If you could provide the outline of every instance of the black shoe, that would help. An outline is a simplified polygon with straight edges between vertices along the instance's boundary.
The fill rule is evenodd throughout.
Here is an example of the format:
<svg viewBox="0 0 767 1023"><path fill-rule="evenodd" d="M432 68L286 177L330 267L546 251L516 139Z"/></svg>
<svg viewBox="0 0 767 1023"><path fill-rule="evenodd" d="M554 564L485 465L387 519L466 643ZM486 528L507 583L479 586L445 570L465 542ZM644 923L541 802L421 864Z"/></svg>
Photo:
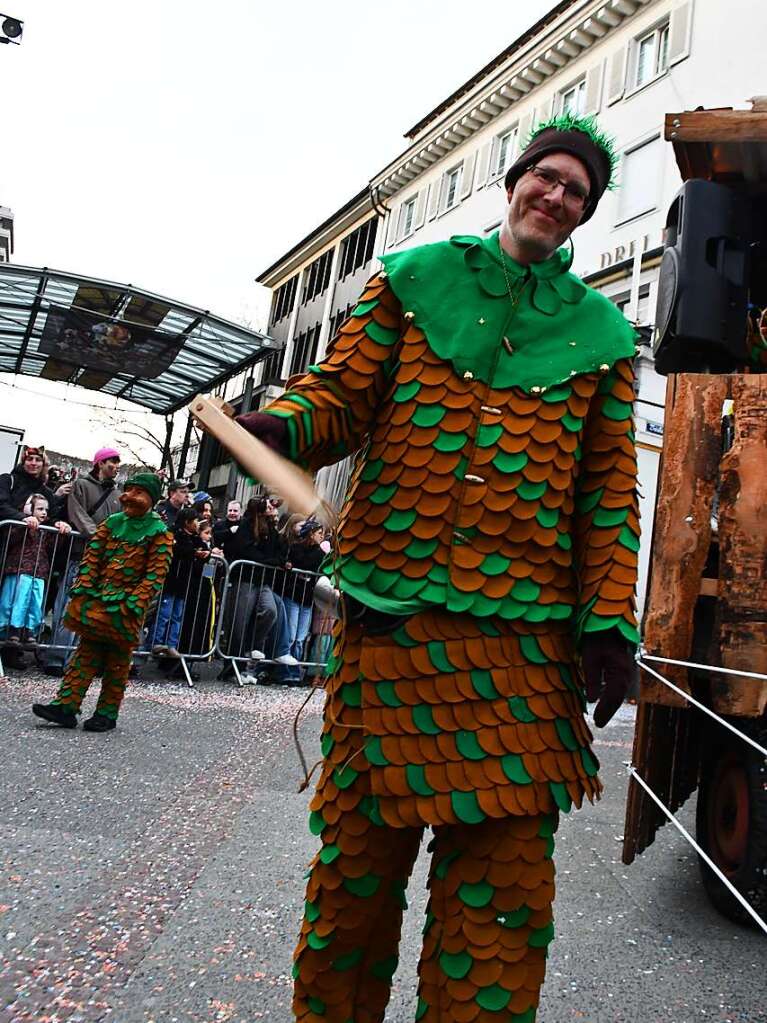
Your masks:
<svg viewBox="0 0 767 1023"><path fill-rule="evenodd" d="M0 657L2 660L4 667L20 670L26 668L26 662L23 651L17 646L6 646Z"/></svg>
<svg viewBox="0 0 767 1023"><path fill-rule="evenodd" d="M74 729L77 724L77 715L72 711L58 704L42 704L36 703L32 705L32 713L44 720L64 728Z"/></svg>
<svg viewBox="0 0 767 1023"><path fill-rule="evenodd" d="M216 681L229 681L235 678L235 673L231 661L225 663L222 669L216 677Z"/></svg>
<svg viewBox="0 0 767 1023"><path fill-rule="evenodd" d="M8 630L8 635L7 642L16 647L21 646L22 640L23 630L19 628L10 626Z"/></svg>
<svg viewBox="0 0 767 1023"><path fill-rule="evenodd" d="M44 665L40 665L40 670L46 675L51 677L60 678L64 676L65 669L64 666L58 665Z"/></svg>
<svg viewBox="0 0 767 1023"><path fill-rule="evenodd" d="M83 724L83 730L91 732L105 732L116 728L116 720L98 712L96 712L91 718L86 720Z"/></svg>

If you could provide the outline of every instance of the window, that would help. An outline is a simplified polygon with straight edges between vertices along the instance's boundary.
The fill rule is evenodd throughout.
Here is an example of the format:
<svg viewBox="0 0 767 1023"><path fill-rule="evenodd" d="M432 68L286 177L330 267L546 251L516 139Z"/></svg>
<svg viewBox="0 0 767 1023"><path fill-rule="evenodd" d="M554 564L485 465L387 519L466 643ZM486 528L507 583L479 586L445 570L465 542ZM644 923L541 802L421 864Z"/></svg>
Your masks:
<svg viewBox="0 0 767 1023"><path fill-rule="evenodd" d="M342 324L349 318L354 307L354 304L348 304L345 308L339 309L330 317L329 337L332 341Z"/></svg>
<svg viewBox="0 0 767 1023"><path fill-rule="evenodd" d="M262 368L261 381L267 383L271 381L275 381L280 380L281 374L283 354L283 350L275 350L270 352L268 356L262 360Z"/></svg>
<svg viewBox="0 0 767 1023"><path fill-rule="evenodd" d="M313 363L317 354L321 325L318 323L300 333L294 340L289 372L289 376L306 371L307 367Z"/></svg>
<svg viewBox="0 0 767 1023"><path fill-rule="evenodd" d="M657 207L660 191L661 171L663 163L664 153L660 138L656 137L625 153L622 161L618 193L618 224L652 211Z"/></svg>
<svg viewBox="0 0 767 1023"><path fill-rule="evenodd" d="M638 299L637 316L636 323L646 323L650 322L650 310L649 305L650 287L648 283L640 286ZM623 292L610 297L613 302L621 311L625 315L628 310L630 302L630 292Z"/></svg>
<svg viewBox="0 0 767 1023"><path fill-rule="evenodd" d="M311 301L325 291L329 283L333 252L332 249L327 251L310 265L305 271L301 305L305 304Z"/></svg>
<svg viewBox="0 0 767 1023"><path fill-rule="evenodd" d="M417 195L402 204L400 211L399 224L397 238L402 239L412 234L415 218Z"/></svg>
<svg viewBox="0 0 767 1023"><path fill-rule="evenodd" d="M668 71L669 61L669 22L667 21L636 41L636 67L633 85L637 88L658 77Z"/></svg>
<svg viewBox="0 0 767 1023"><path fill-rule="evenodd" d="M462 164L445 173L443 187L443 201L442 208L443 212L453 208L458 202L462 168Z"/></svg>
<svg viewBox="0 0 767 1023"><path fill-rule="evenodd" d="M574 115L579 115L583 114L586 108L586 79L584 78L560 94L560 114L570 113Z"/></svg>
<svg viewBox="0 0 767 1023"><path fill-rule="evenodd" d="M286 283L278 288L274 295L274 310L272 322L273 324L278 322L291 312L294 302L298 280L298 275L296 274Z"/></svg>
<svg viewBox="0 0 767 1023"><path fill-rule="evenodd" d="M499 177L505 174L513 159L516 152L518 133L519 128L515 127L496 137L494 143L491 173L491 178Z"/></svg>
<svg viewBox="0 0 767 1023"><path fill-rule="evenodd" d="M370 262L373 256L376 238L378 219L373 216L343 240L340 257L339 280L343 279Z"/></svg>

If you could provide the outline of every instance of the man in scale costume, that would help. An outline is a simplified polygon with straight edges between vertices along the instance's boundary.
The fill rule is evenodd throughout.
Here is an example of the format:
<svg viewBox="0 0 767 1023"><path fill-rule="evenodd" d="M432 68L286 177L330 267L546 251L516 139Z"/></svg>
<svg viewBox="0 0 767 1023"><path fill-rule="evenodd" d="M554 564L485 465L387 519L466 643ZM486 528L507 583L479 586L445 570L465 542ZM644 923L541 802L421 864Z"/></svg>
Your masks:
<svg viewBox="0 0 767 1023"><path fill-rule="evenodd" d="M431 827L430 897L420 964L417 1019L426 1023L534 1021L553 927L554 839L559 813L599 796L598 765L584 718L585 694L596 700L595 723L605 725L624 698L637 639L634 600L639 529L632 420L634 332L616 307L569 272L573 252L561 247L576 227L590 218L612 177L616 156L593 121L568 115L538 127L505 178L509 206L500 232L484 238L465 236L388 255L322 361L263 412L240 416L242 426L311 471L358 451L339 530L334 572L344 597L344 618L329 669L320 779L311 807L311 828L323 844L309 875L304 921L294 963L296 1018L307 1023L381 1023L395 969L405 889L424 829Z"/></svg>

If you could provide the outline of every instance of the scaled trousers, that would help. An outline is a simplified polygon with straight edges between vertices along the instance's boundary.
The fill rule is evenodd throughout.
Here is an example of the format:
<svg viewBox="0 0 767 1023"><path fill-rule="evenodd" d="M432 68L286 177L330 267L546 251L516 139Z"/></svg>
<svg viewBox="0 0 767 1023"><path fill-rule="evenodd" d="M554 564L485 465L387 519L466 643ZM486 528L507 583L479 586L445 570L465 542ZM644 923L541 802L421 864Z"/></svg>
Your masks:
<svg viewBox="0 0 767 1023"><path fill-rule="evenodd" d="M94 677L101 676L102 682L96 712L116 721L125 690L132 657L132 648L96 642L81 637L80 643L68 663L56 697L52 702L66 707L75 713L79 712L83 700Z"/></svg>
<svg viewBox="0 0 767 1023"><path fill-rule="evenodd" d="M419 971L418 1003L413 1017L422 1023L533 1023L544 977L547 947L553 936L552 905L554 894L553 835L558 821L555 814L489 819L480 824L436 826L430 848L429 899ZM337 826L323 832L323 847L314 862L308 884L305 914L295 960L294 1017L304 1023L383 1023L392 980L398 961L397 953L407 882L419 848L423 828L395 828L371 821L364 812L354 811L341 815Z"/></svg>

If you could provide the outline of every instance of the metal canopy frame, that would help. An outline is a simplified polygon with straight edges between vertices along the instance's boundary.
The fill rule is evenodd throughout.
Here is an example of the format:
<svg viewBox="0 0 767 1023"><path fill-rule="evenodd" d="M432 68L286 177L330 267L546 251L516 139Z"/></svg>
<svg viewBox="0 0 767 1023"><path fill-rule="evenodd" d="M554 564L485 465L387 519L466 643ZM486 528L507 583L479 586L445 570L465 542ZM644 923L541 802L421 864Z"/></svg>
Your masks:
<svg viewBox="0 0 767 1023"><path fill-rule="evenodd" d="M169 415L184 407L198 393L211 391L227 379L265 359L284 344L262 333L236 324L205 311L134 287L57 270L0 263L0 372L45 378L47 367L55 360L59 373L54 379L86 387L112 397L131 401L158 414ZM128 364L118 373L105 368L104 373L40 351L40 342L51 307L101 314L107 321L143 327L172 344L182 343L172 362L152 380L132 373ZM77 294L86 294L91 301L81 304ZM65 371L71 364L71 375Z"/></svg>

